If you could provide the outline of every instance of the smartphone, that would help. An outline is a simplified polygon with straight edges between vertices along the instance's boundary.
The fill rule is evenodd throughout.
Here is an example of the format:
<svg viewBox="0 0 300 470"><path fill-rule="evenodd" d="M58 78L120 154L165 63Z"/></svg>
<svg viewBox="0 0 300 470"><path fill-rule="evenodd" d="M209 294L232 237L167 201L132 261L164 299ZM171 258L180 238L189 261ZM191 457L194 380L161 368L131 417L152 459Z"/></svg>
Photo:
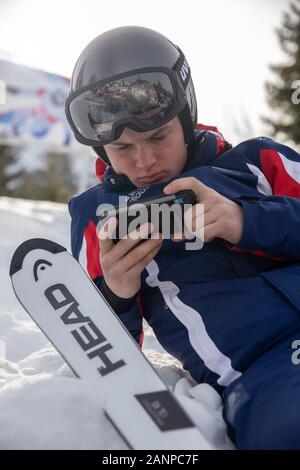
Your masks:
<svg viewBox="0 0 300 470"><path fill-rule="evenodd" d="M196 195L192 190L183 190L171 195L164 194L136 202L131 203L125 206L114 206L114 209L108 210L104 210L98 214L100 226L104 225L110 217L116 217L118 221L116 229L112 236L114 242L116 243L124 236L128 236L131 232L147 222L151 222L154 226L152 234L159 233L163 234L164 238L168 238L175 233L184 232L184 215L185 211L198 202ZM150 234L144 238L144 240L150 238Z"/></svg>

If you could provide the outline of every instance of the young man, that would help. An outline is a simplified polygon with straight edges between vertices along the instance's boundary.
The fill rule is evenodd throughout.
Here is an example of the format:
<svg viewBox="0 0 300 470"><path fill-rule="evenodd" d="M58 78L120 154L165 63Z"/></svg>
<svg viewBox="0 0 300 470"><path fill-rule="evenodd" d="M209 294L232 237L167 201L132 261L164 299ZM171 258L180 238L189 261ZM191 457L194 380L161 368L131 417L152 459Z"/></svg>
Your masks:
<svg viewBox="0 0 300 470"><path fill-rule="evenodd" d="M105 32L89 44L78 59L73 75L70 95L66 104L67 117L77 139L84 144L92 146L107 168L100 184L73 198L69 205L72 218L72 248L74 256L84 264L92 278L137 342L142 343L142 317L149 323L163 347L180 361L196 381L209 383L224 396L224 415L230 435L239 449L300 449L300 378L299 369L292 359L294 341L300 339L300 292L298 286L300 279L300 157L294 150L263 137L244 142L233 148L222 139L219 133L200 129L197 125L197 105L189 67L180 49L159 33L142 27L123 27ZM184 189L193 190L199 201L189 213L189 228L202 231L204 246L197 250L185 250L185 240L154 238L139 243L139 238L126 237L116 244L109 238L99 240L97 233L97 207L106 203L117 205L121 194L131 202L162 194L171 194ZM200 207L204 207L204 227L196 223L202 220ZM145 226L138 236L142 236L151 229ZM97 169L102 168L98 158Z"/></svg>

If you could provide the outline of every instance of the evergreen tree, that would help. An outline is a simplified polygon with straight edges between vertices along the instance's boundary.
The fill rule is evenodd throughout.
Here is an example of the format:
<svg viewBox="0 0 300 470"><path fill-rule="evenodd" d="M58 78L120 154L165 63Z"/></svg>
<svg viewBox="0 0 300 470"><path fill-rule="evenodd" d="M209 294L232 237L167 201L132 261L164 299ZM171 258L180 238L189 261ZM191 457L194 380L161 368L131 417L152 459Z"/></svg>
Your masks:
<svg viewBox="0 0 300 470"><path fill-rule="evenodd" d="M74 193L76 189L70 163L70 156L62 153L55 153L49 152L44 155L45 161L45 168L36 170L26 174L22 184L14 191L13 196L38 200L47 200L57 202L67 202Z"/></svg>
<svg viewBox="0 0 300 470"><path fill-rule="evenodd" d="M17 163L16 148L6 145L0 144L0 196L11 196L18 181L22 175L22 171L15 168Z"/></svg>
<svg viewBox="0 0 300 470"><path fill-rule="evenodd" d="M276 29L277 35L282 49L287 57L286 63L279 65L271 65L270 67L276 76L275 82L266 82L267 99L268 103L273 110L279 111L279 115L278 119L272 118L263 118L263 121L267 123L271 128L270 132L275 137L279 135L285 140L291 140L296 144L300 144L300 0L294 0L289 6L290 11L284 14L281 27Z"/></svg>

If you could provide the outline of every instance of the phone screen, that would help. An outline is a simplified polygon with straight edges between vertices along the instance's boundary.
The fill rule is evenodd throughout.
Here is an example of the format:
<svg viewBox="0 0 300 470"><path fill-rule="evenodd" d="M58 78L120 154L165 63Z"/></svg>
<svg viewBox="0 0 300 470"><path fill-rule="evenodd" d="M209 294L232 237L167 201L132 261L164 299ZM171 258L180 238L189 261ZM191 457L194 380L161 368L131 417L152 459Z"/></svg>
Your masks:
<svg viewBox="0 0 300 470"><path fill-rule="evenodd" d="M119 207L117 206L111 211L105 211L99 214L99 219L100 225L104 225L109 218L113 216L117 218L118 222L113 238L116 244L120 238L127 235L140 226L147 222L151 222L154 226L153 234L162 232L165 238L170 238L170 235L184 230L184 212L192 205L197 203L197 199L192 190L184 190L171 195L162 195L132 203L128 205ZM146 239L150 238L150 234Z"/></svg>

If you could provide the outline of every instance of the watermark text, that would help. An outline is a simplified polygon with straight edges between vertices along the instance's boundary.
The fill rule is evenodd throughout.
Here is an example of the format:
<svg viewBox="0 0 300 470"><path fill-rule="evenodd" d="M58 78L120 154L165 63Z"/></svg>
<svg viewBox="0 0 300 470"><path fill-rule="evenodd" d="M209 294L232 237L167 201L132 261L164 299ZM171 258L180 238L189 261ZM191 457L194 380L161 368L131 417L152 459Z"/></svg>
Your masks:
<svg viewBox="0 0 300 470"><path fill-rule="evenodd" d="M128 205L126 196L119 196L119 207L108 204L101 204L97 209L96 215L100 218L97 228L100 239L123 239L130 238L134 240L153 238L158 238L158 233L162 234L164 239L171 239L179 241L184 240L194 240L185 243L185 250L197 250L203 248L204 228L204 208L203 204L191 205L193 204L163 203L153 203L146 205L141 202ZM140 230L141 227L145 227L148 222L152 225L152 230L150 234L147 230ZM114 222L117 218L117 224Z"/></svg>
<svg viewBox="0 0 300 470"><path fill-rule="evenodd" d="M294 80L292 84L292 88L295 89L291 97L292 103L298 105L300 102L300 80Z"/></svg>

